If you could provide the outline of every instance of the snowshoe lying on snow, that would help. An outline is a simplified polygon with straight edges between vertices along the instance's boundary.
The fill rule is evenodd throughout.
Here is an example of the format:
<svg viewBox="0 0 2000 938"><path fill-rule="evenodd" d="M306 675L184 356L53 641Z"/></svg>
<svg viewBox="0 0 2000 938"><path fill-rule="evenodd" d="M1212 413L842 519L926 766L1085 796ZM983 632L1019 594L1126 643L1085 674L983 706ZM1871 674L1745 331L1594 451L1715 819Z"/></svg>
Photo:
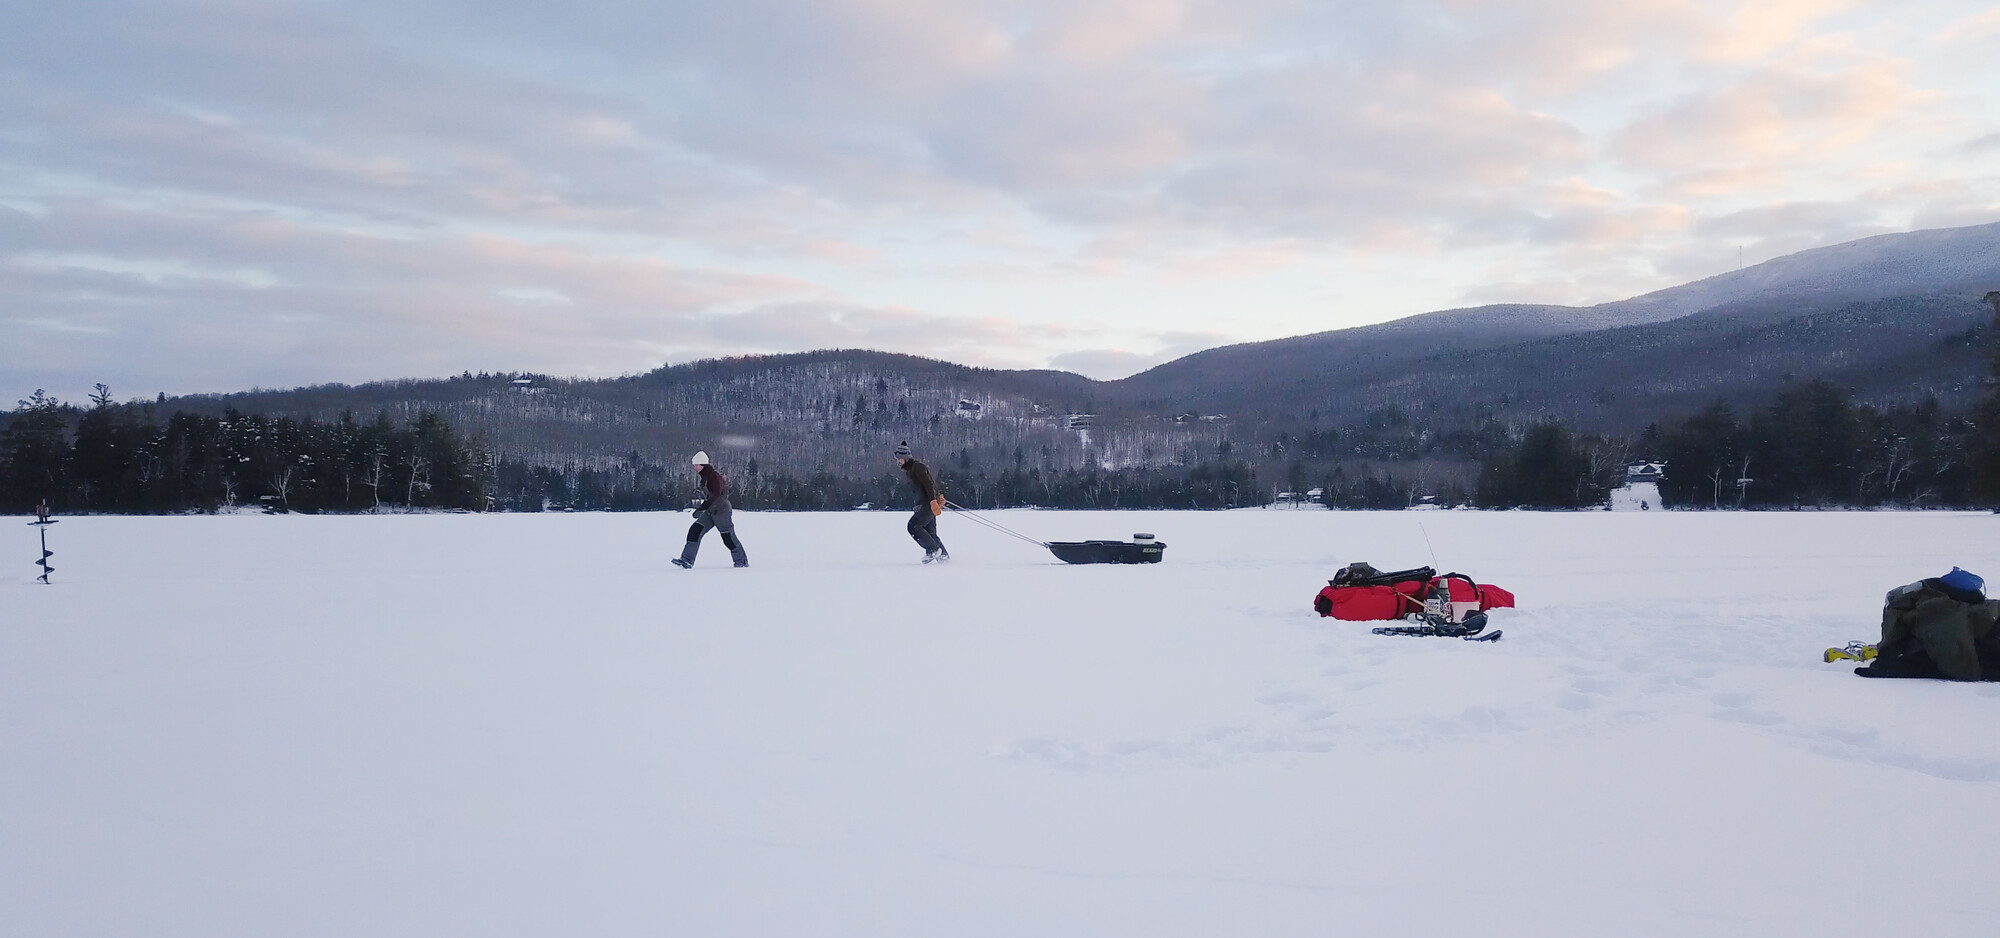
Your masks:
<svg viewBox="0 0 2000 938"><path fill-rule="evenodd" d="M1885 598L1881 637L1872 663L1854 670L1859 676L1884 678L1937 678L1965 681L2000 681L2000 601L1986 601L1981 578L1955 567L1949 574L1894 589ZM1846 656L1835 656L1830 648L1827 661Z"/></svg>
<svg viewBox="0 0 2000 938"><path fill-rule="evenodd" d="M1858 641L1853 641L1841 648L1827 648L1823 654L1824 662L1831 663L1837 660L1872 661L1878 656L1879 646Z"/></svg>
<svg viewBox="0 0 2000 938"><path fill-rule="evenodd" d="M1391 620L1426 611L1451 623L1464 622L1468 616L1495 608L1516 606L1513 593L1494 586L1477 584L1470 577L1456 573L1438 575L1433 567L1423 567L1385 573L1361 562L1340 570L1314 600L1314 609L1322 616L1351 621Z"/></svg>
<svg viewBox="0 0 2000 938"><path fill-rule="evenodd" d="M1427 613L1412 614L1405 619L1413 624L1406 626L1378 627L1371 630L1372 634L1385 635L1454 637L1469 641L1487 642L1500 640L1503 634L1501 630L1485 631L1487 616L1482 612L1473 612L1460 622L1452 622L1440 616Z"/></svg>

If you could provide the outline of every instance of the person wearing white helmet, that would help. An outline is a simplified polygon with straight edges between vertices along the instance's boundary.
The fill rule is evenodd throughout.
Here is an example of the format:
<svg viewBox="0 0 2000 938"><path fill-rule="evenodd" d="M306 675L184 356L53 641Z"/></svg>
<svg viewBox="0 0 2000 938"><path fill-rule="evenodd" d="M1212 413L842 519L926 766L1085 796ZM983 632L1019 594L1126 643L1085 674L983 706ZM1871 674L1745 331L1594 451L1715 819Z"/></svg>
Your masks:
<svg viewBox="0 0 2000 938"><path fill-rule="evenodd" d="M725 479L711 464L706 452L697 452L692 460L707 496L704 502L696 509L681 556L671 562L684 569L692 568L703 537L711 527L718 531L725 546L729 549L735 568L748 567L747 556L735 533L733 522L733 509L727 497Z"/></svg>

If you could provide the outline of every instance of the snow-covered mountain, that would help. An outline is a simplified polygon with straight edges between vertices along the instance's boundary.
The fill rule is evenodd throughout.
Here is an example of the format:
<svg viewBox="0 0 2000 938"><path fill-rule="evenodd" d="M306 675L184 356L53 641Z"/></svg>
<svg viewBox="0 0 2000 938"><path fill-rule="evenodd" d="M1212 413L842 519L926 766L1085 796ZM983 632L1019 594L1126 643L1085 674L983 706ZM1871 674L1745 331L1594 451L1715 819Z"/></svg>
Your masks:
<svg viewBox="0 0 2000 938"><path fill-rule="evenodd" d="M1421 379L1425 359L1617 328L1663 323L1696 314L1757 316L1768 320L1774 310L1801 315L1833 311L1850 304L1901 297L1966 294L1974 298L2000 286L2000 223L1882 235L1789 255L1737 271L1619 301L1586 307L1510 304L1431 312L1380 324L1206 350L1111 384L1126 399L1159 406L1238 411L1310 396L1319 410L1359 380ZM1725 356L1733 351L1726 345L1710 351Z"/></svg>
<svg viewBox="0 0 2000 938"><path fill-rule="evenodd" d="M1631 324L1662 321L1724 306L1743 306L1761 302L1834 304L1916 294L1963 291L1982 292L2000 287L2000 223L1882 235L1783 256L1754 266L1594 308Z"/></svg>
<svg viewBox="0 0 2000 938"><path fill-rule="evenodd" d="M995 371L861 349L750 357L668 367L644 376L598 381L541 379L537 395L521 395L502 375L184 398L175 407L332 417L344 409L405 415L431 409L493 442L502 452L540 460L610 460L697 447L722 436L758 439L765 464L800 473L856 464L899 439L925 440L933 451L984 453L1000 461L1074 465L1085 445L1068 413L1091 412L1088 446L1125 464L1214 451L1220 443L1335 428L1391 415L1445 434L1475 423L1553 417L1577 425L1623 433L1722 397L1752 407L1793 380L1827 377L1865 401L1918 400L1931 395L1956 408L1978 393L1990 314L1978 298L2000 286L2000 224L1886 235L1804 252L1643 296L1587 307L1511 304L1435 312L1370 326L1205 350L1120 381L1098 382L1060 371ZM1232 416L1229 425L1177 418L1189 413ZM978 403L979 420L967 420L960 400Z"/></svg>

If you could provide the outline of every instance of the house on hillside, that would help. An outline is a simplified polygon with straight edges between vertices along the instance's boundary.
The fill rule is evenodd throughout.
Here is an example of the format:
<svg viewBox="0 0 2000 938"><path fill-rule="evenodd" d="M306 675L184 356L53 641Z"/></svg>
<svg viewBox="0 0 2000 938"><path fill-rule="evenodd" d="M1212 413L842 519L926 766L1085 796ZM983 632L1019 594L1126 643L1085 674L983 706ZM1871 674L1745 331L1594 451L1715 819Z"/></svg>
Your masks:
<svg viewBox="0 0 2000 938"><path fill-rule="evenodd" d="M1271 507L1297 508L1304 508L1323 507L1322 500L1324 492L1322 488L1314 488L1302 493L1286 491L1276 493Z"/></svg>
<svg viewBox="0 0 2000 938"><path fill-rule="evenodd" d="M1645 482L1657 483L1663 479L1665 463L1641 461L1628 465L1626 469L1626 484Z"/></svg>
<svg viewBox="0 0 2000 938"><path fill-rule="evenodd" d="M982 405L970 400L962 399L957 402L955 410L956 415L963 419L974 420L982 417Z"/></svg>
<svg viewBox="0 0 2000 938"><path fill-rule="evenodd" d="M1663 507L1658 484L1664 477L1665 462L1640 461L1627 465L1626 470L1625 484L1611 492L1607 509L1617 511L1648 511L1655 507Z"/></svg>

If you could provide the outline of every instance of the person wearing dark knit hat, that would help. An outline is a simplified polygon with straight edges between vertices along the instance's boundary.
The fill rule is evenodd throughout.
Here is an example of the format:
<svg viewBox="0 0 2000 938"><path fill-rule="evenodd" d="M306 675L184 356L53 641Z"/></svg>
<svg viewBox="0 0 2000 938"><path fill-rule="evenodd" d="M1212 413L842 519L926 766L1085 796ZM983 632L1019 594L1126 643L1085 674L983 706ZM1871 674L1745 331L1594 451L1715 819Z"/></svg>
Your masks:
<svg viewBox="0 0 2000 938"><path fill-rule="evenodd" d="M734 566L738 568L748 567L747 556L735 533L733 525L733 510L726 494L726 480L713 467L706 452L698 452L691 458L707 497L694 513L694 522L689 529L682 555L671 562L685 570L692 567L704 535L711 527L718 531L725 546L730 552Z"/></svg>
<svg viewBox="0 0 2000 938"><path fill-rule="evenodd" d="M893 451L897 461L920 496L920 502L907 523L906 529L910 535L926 552L923 563L948 561L950 557L937 534L937 517L943 512L944 502L933 475L926 464L912 457L912 451L907 441L902 441Z"/></svg>

